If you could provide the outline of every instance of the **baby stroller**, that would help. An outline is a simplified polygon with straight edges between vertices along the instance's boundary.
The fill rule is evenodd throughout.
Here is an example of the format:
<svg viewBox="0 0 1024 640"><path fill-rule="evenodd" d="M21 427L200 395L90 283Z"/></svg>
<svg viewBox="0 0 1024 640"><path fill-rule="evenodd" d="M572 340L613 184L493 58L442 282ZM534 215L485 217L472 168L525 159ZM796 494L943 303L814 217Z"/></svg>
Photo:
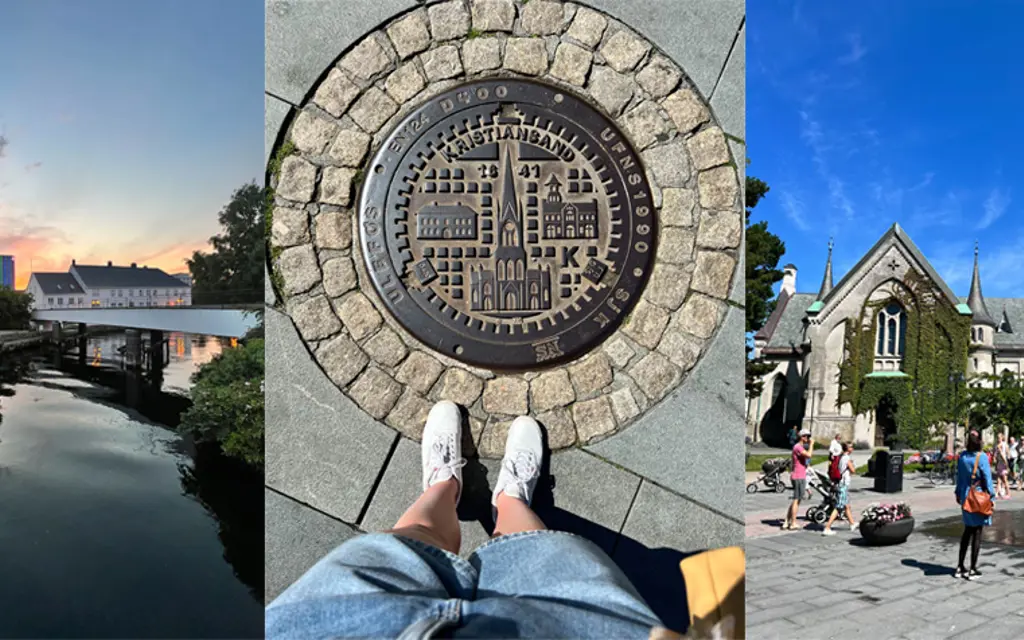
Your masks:
<svg viewBox="0 0 1024 640"><path fill-rule="evenodd" d="M832 510L836 508L837 498L836 483L831 480L828 475L815 469L808 469L808 486L822 497L822 501L819 505L810 507L806 513L807 520L822 525L826 522Z"/></svg>
<svg viewBox="0 0 1024 640"><path fill-rule="evenodd" d="M746 490L749 495L758 492L758 483L763 483L767 488L779 493L784 492L787 487L782 477L782 473L787 472L791 465L791 460L783 458L773 458L765 461L762 465L762 472L757 479L747 485Z"/></svg>

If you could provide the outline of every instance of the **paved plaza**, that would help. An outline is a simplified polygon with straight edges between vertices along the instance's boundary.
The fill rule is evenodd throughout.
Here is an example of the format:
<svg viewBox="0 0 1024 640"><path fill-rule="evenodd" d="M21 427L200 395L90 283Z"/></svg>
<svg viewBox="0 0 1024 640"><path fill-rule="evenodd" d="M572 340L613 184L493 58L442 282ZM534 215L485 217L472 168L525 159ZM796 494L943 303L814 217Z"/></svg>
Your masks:
<svg viewBox="0 0 1024 640"><path fill-rule="evenodd" d="M698 175L735 166L743 183L743 2L588 2L589 6L630 24L681 66L707 106L704 127L727 142L714 143L729 157L727 165L677 158L688 177L664 201L689 202L687 216L666 221L691 248L681 265L660 267L690 278L651 277L674 290L650 289L627 323L589 358L551 371L568 395L552 410L538 392L547 375L505 376L432 355L391 321L369 286L352 289L357 274L339 280L336 265L351 264L365 283L357 239L334 221L353 219L355 197L340 206L319 201L281 206L292 211L275 226L275 246L284 246L283 298L268 285L266 323L268 366L266 393L266 599L271 600L328 551L353 535L389 528L420 493L420 422L431 402L465 390L469 457L461 506L464 556L490 537L493 527L489 498L498 467L504 424L514 407L527 407L559 442L547 463L533 505L548 527L578 533L594 541L615 559L670 629L686 627L685 594L677 565L688 553L743 543L743 513L737 498L741 485L743 315L742 248L730 222L695 205ZM397 85L422 72L431 80L441 56L461 51L451 67L469 66L475 51L495 41L503 43L506 67L536 49L538 65L557 74L556 58L524 37L532 29L544 33L552 52L559 47L595 62L585 94L606 78L616 79L620 103L609 108L597 86L595 100L610 112L654 109L652 95L673 90L680 78L670 64L614 30L622 26L577 4L535 1L526 5L509 1L426 3L385 0L371 3L267 3L267 160L287 131L302 146L324 136L357 138L348 116L329 125L318 102L342 73L353 76L366 96L413 95ZM642 128L629 130L650 145L668 144L681 151L684 135L662 118L657 126L669 128L648 139ZM454 21L449 39L433 44L445 15L461 16L472 8L474 36ZM372 80L359 80L367 65L347 65L351 56L370 55L382 68ZM350 118L368 127L373 111L357 98ZM649 63L665 70L650 90L638 88L655 73L638 78ZM348 175L355 189L356 172L329 166L316 171ZM411 12L392 30L373 31L404 12ZM393 65L424 47L432 47L403 67ZM341 62L324 76L338 56L360 41ZM330 219L334 245L322 246ZM629 44L627 60L616 53L619 42ZM599 65L617 64L625 74L612 74ZM315 132L308 128L310 114L322 120ZM590 40L591 24L608 31ZM587 47L607 50L607 57L590 54ZM289 258L315 254L312 262ZM304 153L314 164L322 156Z"/></svg>
<svg viewBox="0 0 1024 640"><path fill-rule="evenodd" d="M951 578L959 550L959 537L941 537L921 532L931 523L951 521L950 531L959 532L959 510L954 501L952 484L935 486L921 476L906 476L902 494L874 493L872 478L855 478L850 495L855 518L870 503L903 501L911 504L916 530L904 544L887 547L869 547L844 521L834 525L836 536L822 537L821 528L802 519L807 507L819 501L804 502L800 514L802 529L786 533L778 529L792 493L761 493L745 496L747 575L747 637L756 640L779 638L874 638L883 639L987 638L1024 638L1024 531L1017 530L1024 514L1024 492L1015 492L1012 499L996 501L996 511L1017 516L1011 531L988 529L979 560L981 579L972 582ZM992 536L1014 545L993 543Z"/></svg>

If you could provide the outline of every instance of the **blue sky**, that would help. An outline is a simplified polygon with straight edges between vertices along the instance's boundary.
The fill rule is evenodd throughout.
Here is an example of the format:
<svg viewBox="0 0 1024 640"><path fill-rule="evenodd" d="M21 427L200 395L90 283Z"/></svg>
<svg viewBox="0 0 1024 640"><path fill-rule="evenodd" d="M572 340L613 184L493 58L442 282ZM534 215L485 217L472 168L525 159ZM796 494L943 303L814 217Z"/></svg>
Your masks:
<svg viewBox="0 0 1024 640"><path fill-rule="evenodd" d="M73 256L81 262L135 262L184 271L184 260L218 230L216 215L236 188L263 175L264 3L248 0L113 1L109 0L4 0L0 5L0 133L9 141L0 160L0 254L14 252L18 263L19 285L23 285L32 262L36 270L65 269Z"/></svg>
<svg viewBox="0 0 1024 640"><path fill-rule="evenodd" d="M816 293L821 281L829 236L835 235L834 269L836 283L890 226L899 222L954 291L965 296L969 288L974 242L980 242L982 284L986 296L1024 296L1024 189L1018 164L1024 139L1024 69L1020 65L1019 25L1024 19L1024 2L989 0L983 3L945 0L864 0L855 3L769 0L748 3L747 96L748 174L765 180L772 189L755 210L755 219L768 219L770 229L786 242L787 252L781 264L792 262L798 266L797 290Z"/></svg>

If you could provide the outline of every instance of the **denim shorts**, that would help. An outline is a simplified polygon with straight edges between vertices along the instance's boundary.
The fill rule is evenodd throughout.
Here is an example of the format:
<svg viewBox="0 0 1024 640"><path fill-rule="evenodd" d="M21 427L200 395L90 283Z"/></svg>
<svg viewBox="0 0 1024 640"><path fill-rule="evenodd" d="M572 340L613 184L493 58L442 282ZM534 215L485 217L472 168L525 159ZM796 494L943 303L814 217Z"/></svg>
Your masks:
<svg viewBox="0 0 1024 640"><path fill-rule="evenodd" d="M348 541L328 554L266 608L265 626L266 638L382 637L401 638L431 637L439 632L458 637L591 637L648 638L652 628L662 625L620 569L599 547L582 537L555 531L536 531L505 535L485 543L466 559L422 542L390 534L367 534Z"/></svg>

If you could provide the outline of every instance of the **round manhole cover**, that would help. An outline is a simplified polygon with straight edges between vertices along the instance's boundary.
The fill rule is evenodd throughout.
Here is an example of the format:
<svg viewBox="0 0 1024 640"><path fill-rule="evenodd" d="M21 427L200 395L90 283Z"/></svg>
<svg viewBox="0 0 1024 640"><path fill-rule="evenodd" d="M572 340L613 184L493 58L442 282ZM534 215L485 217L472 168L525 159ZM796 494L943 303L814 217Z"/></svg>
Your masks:
<svg viewBox="0 0 1024 640"><path fill-rule="evenodd" d="M387 308L401 325L430 348L467 363L491 369L535 369L576 358L610 335L638 298L654 260L655 217L650 188L635 150L616 126L587 103L555 86L513 79L495 79L462 84L422 104L396 126L369 165L359 213L360 240L367 271Z"/></svg>

